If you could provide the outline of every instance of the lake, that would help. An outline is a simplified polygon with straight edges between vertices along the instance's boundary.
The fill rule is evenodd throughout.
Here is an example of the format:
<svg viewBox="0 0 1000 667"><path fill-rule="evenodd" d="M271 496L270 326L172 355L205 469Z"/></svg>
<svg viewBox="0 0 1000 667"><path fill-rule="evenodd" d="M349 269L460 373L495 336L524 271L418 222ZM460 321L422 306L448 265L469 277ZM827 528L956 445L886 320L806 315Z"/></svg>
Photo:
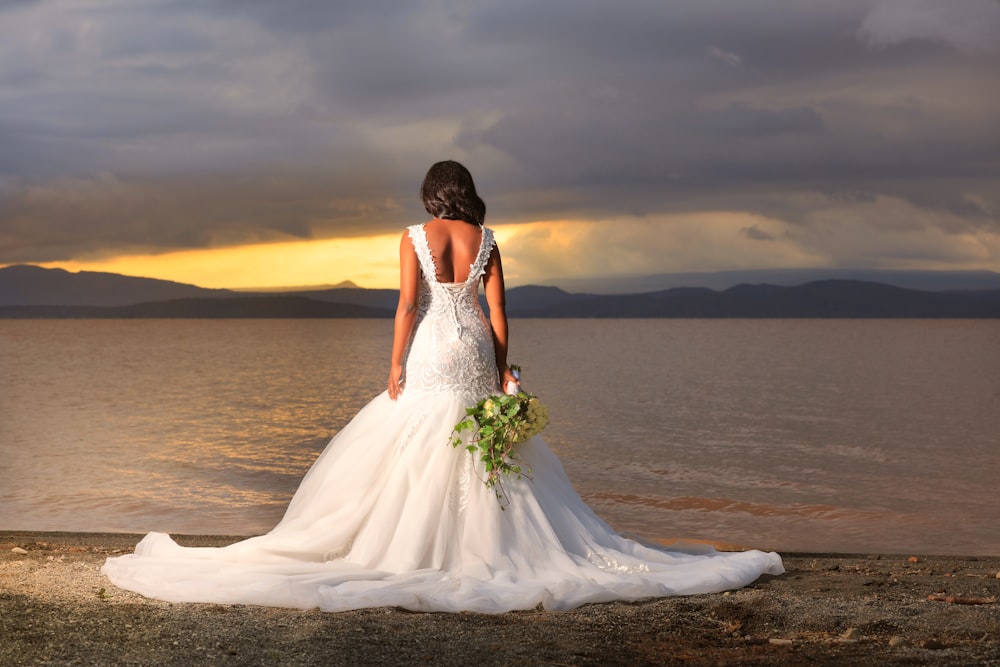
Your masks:
<svg viewBox="0 0 1000 667"><path fill-rule="evenodd" d="M525 367L524 384L550 407L551 422L544 434L584 499L616 529L655 539L690 538L787 551L1000 555L1000 512L996 511L1000 460L1000 320L530 320L511 321L511 360ZM0 529L255 534L275 524L305 471L333 434L385 386L393 323L386 320L248 320L0 320Z"/></svg>

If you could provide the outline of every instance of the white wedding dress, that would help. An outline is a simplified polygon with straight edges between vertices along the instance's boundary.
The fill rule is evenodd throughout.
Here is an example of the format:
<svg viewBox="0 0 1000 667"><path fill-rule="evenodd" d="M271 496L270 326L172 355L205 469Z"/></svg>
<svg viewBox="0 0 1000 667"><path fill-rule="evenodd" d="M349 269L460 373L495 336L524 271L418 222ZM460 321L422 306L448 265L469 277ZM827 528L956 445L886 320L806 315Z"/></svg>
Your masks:
<svg viewBox="0 0 1000 667"><path fill-rule="evenodd" d="M478 301L478 285L494 244L492 231L484 227L480 250L465 283L439 283L422 224L408 228L422 269L419 309L405 364L405 389L395 402L383 391L331 440L301 483L280 523L269 533L220 548L183 548L163 533L149 533L131 555L107 559L102 571L119 587L163 600L275 606L333 611L394 605L416 611L472 611L493 613L537 607L563 611L585 603L714 592L746 586L764 573L779 574L784 571L779 555L759 551L694 553L641 544L618 535L579 498L555 456L539 436L519 445L522 460L532 467L532 478L505 480L509 502L503 510L494 491L482 484L474 455L450 444L452 427L465 416L465 408L486 395L500 393L491 330Z"/></svg>

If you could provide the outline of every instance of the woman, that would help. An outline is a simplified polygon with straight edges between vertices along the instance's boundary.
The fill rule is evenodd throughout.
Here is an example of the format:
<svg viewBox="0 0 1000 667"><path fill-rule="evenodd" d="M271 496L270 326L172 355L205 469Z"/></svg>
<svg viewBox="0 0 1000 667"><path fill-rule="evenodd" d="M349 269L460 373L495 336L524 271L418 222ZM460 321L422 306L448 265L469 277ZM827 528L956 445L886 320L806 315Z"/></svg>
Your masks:
<svg viewBox="0 0 1000 667"><path fill-rule="evenodd" d="M108 559L103 570L116 585L164 600L271 605L332 611L395 605L413 610L501 612L516 609L570 609L585 603L720 591L747 585L763 573L780 574L783 570L779 556L758 551L692 554L638 543L615 534L575 493L557 458L538 436L518 445L521 458L533 471L532 478L505 480L508 504L502 508L493 490L481 483L476 459L463 448L450 447L452 427L465 416L465 409L514 379L507 364L507 327L501 258L491 230L483 226L485 207L466 168L449 160L431 166L420 192L431 221L407 228L400 245L400 294L387 390L371 401L330 443L302 481L282 520L270 533L221 548L183 548L162 533L147 534L132 555ZM480 281L484 285L490 312L488 319L477 301Z"/></svg>
<svg viewBox="0 0 1000 667"><path fill-rule="evenodd" d="M423 303L425 313L433 306L452 305L451 313L466 320L463 328L452 335L449 331L425 327L414 348L427 351L432 342L446 339L475 356L473 384L489 379L491 367L495 368L500 384L476 393L475 400L516 380L507 365L507 327L501 259L490 229L483 227L485 205L477 193L471 176L465 167L453 160L432 165L420 190L425 208L434 219L424 224L411 227L402 236L400 251L400 296L395 321L392 360L388 388L389 398L396 399L400 395L405 356L418 315L418 304ZM442 354L438 346L430 359L411 359L416 382L426 389L428 378L433 377L432 384L439 385L443 381L458 391L465 391L463 369L470 361L454 351ZM491 318L487 324L478 302L478 279L481 274ZM485 266L476 265L481 255L485 260ZM421 283L422 274L428 279Z"/></svg>

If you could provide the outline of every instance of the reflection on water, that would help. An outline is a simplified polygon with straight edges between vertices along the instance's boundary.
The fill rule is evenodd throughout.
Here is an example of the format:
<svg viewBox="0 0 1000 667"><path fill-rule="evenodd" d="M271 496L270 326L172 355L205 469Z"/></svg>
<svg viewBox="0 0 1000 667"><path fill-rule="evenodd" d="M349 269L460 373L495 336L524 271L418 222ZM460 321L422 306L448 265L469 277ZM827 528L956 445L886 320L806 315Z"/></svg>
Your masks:
<svg viewBox="0 0 1000 667"><path fill-rule="evenodd" d="M548 402L553 420L545 433L583 497L614 527L653 538L685 537L788 550L1000 554L1000 525L992 508L1000 469L1000 321L630 320L514 320L511 358L526 367L526 385ZM276 522L305 471L332 435L384 386L392 326L385 320L276 320L0 321L0 529L111 530L244 534L264 532Z"/></svg>

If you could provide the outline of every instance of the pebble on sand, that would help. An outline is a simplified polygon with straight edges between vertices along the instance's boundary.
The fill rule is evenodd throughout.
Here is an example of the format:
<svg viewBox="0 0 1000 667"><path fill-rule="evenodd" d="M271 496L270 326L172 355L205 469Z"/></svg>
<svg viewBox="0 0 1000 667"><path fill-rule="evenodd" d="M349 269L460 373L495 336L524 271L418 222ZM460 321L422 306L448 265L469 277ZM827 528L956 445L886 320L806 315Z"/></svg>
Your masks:
<svg viewBox="0 0 1000 667"><path fill-rule="evenodd" d="M30 552L20 547L15 547L11 549L12 552L19 555L26 555Z"/></svg>

